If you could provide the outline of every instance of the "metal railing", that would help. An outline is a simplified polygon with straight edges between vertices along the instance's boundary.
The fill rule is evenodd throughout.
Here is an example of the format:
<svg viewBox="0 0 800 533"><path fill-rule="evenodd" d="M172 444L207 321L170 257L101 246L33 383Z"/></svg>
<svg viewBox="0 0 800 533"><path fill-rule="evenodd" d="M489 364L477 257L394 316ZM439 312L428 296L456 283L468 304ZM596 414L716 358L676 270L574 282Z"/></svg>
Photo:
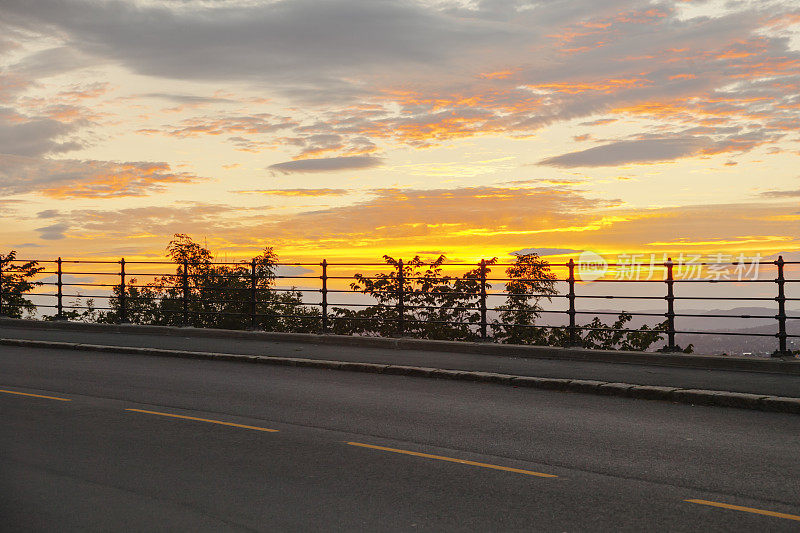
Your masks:
<svg viewBox="0 0 800 533"><path fill-rule="evenodd" d="M392 334L400 336L414 334L414 324L435 324L465 327L478 340L497 340L490 332L503 328L530 328L564 332L566 346L579 346L583 332L643 333L641 329L578 324L578 316L617 315L616 311L580 310L579 302L593 300L648 300L664 302L664 312L626 312L630 316L664 320L657 331L667 338L661 351L681 351L675 340L677 335L724 335L776 338L775 356L792 355L787 342L800 336L787 333L787 321L800 319L787 313L787 303L800 299L787 297L786 285L800 281L786 278L786 268L800 262L787 262L781 258L760 264L775 268L774 278L762 279L676 279L673 260L651 265L664 270L661 279L595 279L592 283L643 283L663 285L661 295L621 294L581 294L579 288L591 283L576 277L576 261L547 265L564 273L560 276L535 278L488 277L492 268L510 267L516 264L483 260L478 263L442 263L442 269L473 268L473 291L447 290L448 296L460 296L462 305L435 308L429 305L414 305L415 298L426 296L424 291L414 290L414 282L427 278L406 276L407 263L331 263L326 260L316 263L273 263L270 268L299 268L312 275L269 275L270 287L263 286L265 278L254 258L251 262L182 263L151 261L106 261L64 260L60 257L55 260L0 260L0 316L7 315L10 295L7 281L14 276L14 265L34 261L42 268L36 275L50 281L34 280L37 287L54 287L52 292L33 292L24 296L52 303L35 303L36 311L50 309L56 312L49 319L66 320L80 310L106 312L105 319L121 323L130 323L137 302L156 302L162 305L158 312L173 318L165 319L171 325L192 326L202 322L203 315L237 317L236 328L263 329L266 319L295 319L303 328L325 334L335 332L339 321L392 322ZM530 323L504 323L488 315L515 310L490 304L490 299L510 296L565 301L565 309L535 309L536 315L562 315L565 319L565 325ZM777 307L775 315L684 313L676 311L676 301L728 301L775 302ZM720 318L774 320L776 333L676 329L676 318ZM731 284L774 284L775 289L770 296L676 296L676 287L686 283ZM552 293L511 293L506 290L492 291L493 283L505 284L513 281L560 285L566 289ZM199 287L196 281L209 273L191 271L200 267L228 268L213 276L237 280L238 286ZM419 319L415 311L463 311L461 320ZM391 278L390 290L367 290L351 285L360 280L385 280ZM387 271L374 276L331 274L332 269L339 271L345 268L369 268ZM336 296L349 293L370 297L378 303L335 302ZM280 288L278 283L296 280L316 284L313 288ZM283 293L302 296L298 299L283 299L277 307L265 308L264 304L277 301L274 295ZM160 279L159 293L149 295L140 291L156 286L138 279ZM374 317L356 316L357 309L376 308L382 313ZM105 299L107 306L79 305L81 299ZM730 263L699 263L700 268L715 265L743 266L742 261ZM319 293L320 301L305 301L308 293ZM177 269L171 273L158 272L165 264ZM88 287L108 294L81 294ZM466 278L450 277L440 288ZM208 297L217 289L224 298ZM621 264L607 264L609 268L630 266ZM345 308L354 311L348 315L341 313ZM434 263L416 263L417 268ZM87 281L74 276L92 276Z"/></svg>

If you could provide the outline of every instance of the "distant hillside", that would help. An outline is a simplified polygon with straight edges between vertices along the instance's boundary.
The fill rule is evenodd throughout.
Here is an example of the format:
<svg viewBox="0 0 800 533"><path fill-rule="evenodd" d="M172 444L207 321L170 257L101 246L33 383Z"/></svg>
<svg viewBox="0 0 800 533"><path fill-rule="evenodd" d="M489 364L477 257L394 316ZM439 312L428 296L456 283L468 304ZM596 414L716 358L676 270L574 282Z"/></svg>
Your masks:
<svg viewBox="0 0 800 533"><path fill-rule="evenodd" d="M703 315L702 317L676 317L676 330L690 331L750 333L755 336L699 334L679 334L675 341L682 347L693 344L695 353L718 354L722 353L733 354L751 353L761 355L769 355L778 348L777 336L762 337L755 334L775 335L778 329L777 320L773 318L738 318L737 315L760 316L774 317L777 313L776 308L760 307L738 307L730 309L682 309L680 313ZM547 314L538 323L559 326L568 325L566 314ZM644 324L653 325L665 319L660 317L634 317L630 324L637 328ZM800 319L788 319L787 324L787 333L791 335L800 335ZM582 314L578 316L578 323L585 323L594 318L592 314ZM800 349L800 339L789 339L788 348ZM607 323L613 322L614 315L600 316ZM790 316L800 316L800 311L793 310L786 313ZM664 313L663 309L640 311L650 313ZM723 318L711 317L707 315L729 315ZM603 312L618 312L610 309L597 309Z"/></svg>

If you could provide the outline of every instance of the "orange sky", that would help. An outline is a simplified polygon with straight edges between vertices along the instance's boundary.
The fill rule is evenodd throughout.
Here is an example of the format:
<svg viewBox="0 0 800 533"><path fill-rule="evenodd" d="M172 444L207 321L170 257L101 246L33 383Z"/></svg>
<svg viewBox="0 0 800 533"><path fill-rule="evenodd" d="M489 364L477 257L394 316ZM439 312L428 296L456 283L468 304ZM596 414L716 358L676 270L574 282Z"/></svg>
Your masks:
<svg viewBox="0 0 800 533"><path fill-rule="evenodd" d="M7 0L0 9L0 252L14 249L25 257L160 258L172 233L188 233L222 257L245 258L270 245L286 260L376 260L382 256L445 255L454 260L508 259L515 250L540 250L559 260L591 249L613 259L619 254L793 254L799 247L800 12L792 1L715 2L574 1L548 2L285 0L266 4L241 2L187 4L168 0L35 2Z"/></svg>

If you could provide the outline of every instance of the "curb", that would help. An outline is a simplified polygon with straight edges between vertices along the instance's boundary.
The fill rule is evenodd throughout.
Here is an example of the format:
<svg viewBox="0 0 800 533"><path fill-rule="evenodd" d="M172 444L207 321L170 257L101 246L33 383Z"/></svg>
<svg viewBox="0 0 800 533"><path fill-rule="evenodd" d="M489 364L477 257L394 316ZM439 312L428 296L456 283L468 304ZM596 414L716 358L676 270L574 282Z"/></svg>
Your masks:
<svg viewBox="0 0 800 533"><path fill-rule="evenodd" d="M0 338L0 345L41 348L64 349L111 353L255 363L279 366L292 366L347 371L489 383L548 390L664 401L694 405L718 406L775 412L800 414L800 398L783 397L723 391L640 385L626 383L573 379L547 378L477 371L469 371L423 367L271 356L262 356L115 346L49 341L41 341Z"/></svg>
<svg viewBox="0 0 800 533"><path fill-rule="evenodd" d="M303 343L389 349L430 351L539 359L569 360L689 368L713 370L727 370L800 375L800 359L795 357L758 359L745 357L601 350L544 346L500 344L489 343L401 338L368 337L298 333L209 329L123 324L101 324L74 322L61 322L0 318L0 335L3 327L34 329L134 334L152 334L172 336L203 338L220 338Z"/></svg>

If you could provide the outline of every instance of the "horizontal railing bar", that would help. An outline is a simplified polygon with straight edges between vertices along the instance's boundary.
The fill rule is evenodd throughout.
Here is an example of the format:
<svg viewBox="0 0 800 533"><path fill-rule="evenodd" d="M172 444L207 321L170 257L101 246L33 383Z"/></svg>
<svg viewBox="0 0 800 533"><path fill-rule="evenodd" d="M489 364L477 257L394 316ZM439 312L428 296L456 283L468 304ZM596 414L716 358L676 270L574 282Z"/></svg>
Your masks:
<svg viewBox="0 0 800 533"><path fill-rule="evenodd" d="M397 321L397 318L393 318L389 319L380 317L354 317L328 316L328 320L345 320L368 321L381 321L385 322L394 323Z"/></svg>
<svg viewBox="0 0 800 533"><path fill-rule="evenodd" d="M173 290L179 290L183 287L179 285L174 285L158 286L148 285L130 284L126 283L126 288L136 288L158 290L162 289ZM115 285L107 285L109 286L118 287L121 285L116 283Z"/></svg>
<svg viewBox="0 0 800 533"><path fill-rule="evenodd" d="M9 264L18 263L40 263L38 264L45 263L52 263L56 264L58 260L52 260L30 259L5 259L1 262L4 264Z"/></svg>
<svg viewBox="0 0 800 533"><path fill-rule="evenodd" d="M119 261L103 260L72 260L62 259L61 262L63 264L119 264ZM58 262L57 260L49 262Z"/></svg>
<svg viewBox="0 0 800 533"><path fill-rule="evenodd" d="M663 300L667 297L663 296L629 296L607 295L587 295L575 294L576 299L648 299ZM499 294L504 296L504 293Z"/></svg>
<svg viewBox="0 0 800 533"><path fill-rule="evenodd" d="M131 296L125 295L124 299L129 301L132 300L151 301L182 302L182 297L178 296L177 297L155 296ZM108 298L113 298L121 301L121 298L115 295Z"/></svg>
<svg viewBox="0 0 800 533"><path fill-rule="evenodd" d="M570 296L567 294L552 294L530 293L514 293L501 292L497 293L487 293L486 297L493 296L524 296L542 298L567 298ZM481 293L474 293L475 295L479 295ZM467 294L473 294L472 292Z"/></svg>
<svg viewBox="0 0 800 533"><path fill-rule="evenodd" d="M674 316L679 317L686 317L709 318L728 318L751 319L770 319L774 320L777 319L777 315L738 315L716 314L693 314L675 313Z"/></svg>
<svg viewBox="0 0 800 533"><path fill-rule="evenodd" d="M315 307L319 307L323 304L320 302L271 302L267 300L260 300L256 302L260 304L266 303L267 304L271 304L277 307L282 306L289 306L300 307L304 306ZM241 302L248 305L251 303L249 301Z"/></svg>
<svg viewBox="0 0 800 533"><path fill-rule="evenodd" d="M674 300L705 300L728 301L774 301L777 299L774 297L707 297L698 297L678 296L674 296ZM666 297L660 297L663 299Z"/></svg>
<svg viewBox="0 0 800 533"><path fill-rule="evenodd" d="M537 282L541 281L548 282L563 282L567 280L562 279L540 278L486 278L486 282ZM472 281L480 282L480 278L470 278L471 282Z"/></svg>
<svg viewBox="0 0 800 533"><path fill-rule="evenodd" d="M677 278L671 281L677 283L763 283L775 283L775 279L744 279L740 280L726 279L683 279ZM666 280L660 279L649 279L645 280L631 279L601 279L603 278L590 281L583 281L579 279L575 279L576 283L586 284L591 283L651 283L666 284Z"/></svg>
<svg viewBox="0 0 800 533"><path fill-rule="evenodd" d="M404 309L422 309L445 310L470 310L479 311L481 307L467 307L463 306L449 307L432 306L420 305L419 306L413 305L404 305ZM376 307L376 304L364 304L334 303L328 302L328 305L350 307L359 307L363 308ZM394 306L382 306L386 309L394 309ZM317 306L322 304L313 304Z"/></svg>
<svg viewBox="0 0 800 533"><path fill-rule="evenodd" d="M276 314L274 315L255 315L256 317L267 318L296 318L309 320L312 319L317 320L321 320L321 315L292 315Z"/></svg>
<svg viewBox="0 0 800 533"><path fill-rule="evenodd" d="M321 289L307 288L261 288L259 291L263 290L279 292L298 292L302 293L311 292L321 292Z"/></svg>
<svg viewBox="0 0 800 533"><path fill-rule="evenodd" d="M761 333L735 332L718 332L696 331L682 331L676 330L676 334L699 335L718 335L741 336L764 337L776 337L779 335L777 333L773 334Z"/></svg>
<svg viewBox="0 0 800 533"><path fill-rule="evenodd" d="M69 275L103 275L116 276L120 276L120 272L93 272L71 271L64 270L60 273L64 276ZM57 274L57 272L53 272L55 273L50 274Z"/></svg>
<svg viewBox="0 0 800 533"><path fill-rule="evenodd" d="M102 298L106 299L117 298L113 294L101 295L93 295L89 294L85 295L81 294L70 294L64 293L61 297L68 298ZM58 296L53 294L52 296Z"/></svg>
<svg viewBox="0 0 800 533"><path fill-rule="evenodd" d="M771 267L777 265L777 261L769 261L693 262L672 261L673 268L694 268L700 266L728 266L732 267L755 266ZM667 268L670 263L666 262L632 262L628 263L605 263L604 267L637 269L642 270ZM447 262L443 263L425 262L418 263L404 263L404 266L418 267L431 267L436 266L444 268L457 266L466 267L480 267L481 263ZM373 262L327 262L328 267L358 266L377 266L387 268L397 268L392 264ZM75 260L62 258L62 264L119 264L120 260ZM233 265L238 266L251 264L252 259L244 259L234 262L221 262L217 261L205 262L186 262L191 265ZM15 259L3 261L10 263L58 263L57 259ZM179 265L183 262L169 261L140 261L126 260L126 264L130 265L139 264ZM270 266L320 266L320 262L274 262ZM518 263L491 263L487 261L486 266L487 270L497 267L509 267L518 266ZM568 268L570 263L548 263L549 268ZM784 261L783 265L800 265L800 261ZM573 264L579 268L586 263L578 261Z"/></svg>
<svg viewBox="0 0 800 533"><path fill-rule="evenodd" d="M742 283L746 284L751 283L776 283L776 279L743 279L739 280L733 279L720 279L716 280L702 279L675 279L674 282L679 283Z"/></svg>
<svg viewBox="0 0 800 533"><path fill-rule="evenodd" d="M84 306L68 305L64 304L66 305L62 305L62 309L76 309L99 310L106 310L110 311L115 309L114 308L108 307L100 307Z"/></svg>
<svg viewBox="0 0 800 533"><path fill-rule="evenodd" d="M372 307L377 307L381 309L394 309L396 306L391 306L385 305L381 306L374 304L368 304L346 303L338 303L328 302L328 306L338 306L350 308L351 307L367 308Z"/></svg>
<svg viewBox="0 0 800 533"><path fill-rule="evenodd" d="M476 323L465 322L459 321L447 321L425 320L413 319L409 318L405 318L403 321L411 323L428 323L448 325L457 326L462 326L479 325Z"/></svg>
<svg viewBox="0 0 800 533"><path fill-rule="evenodd" d="M130 261L126 260L125 264L128 265L170 265L174 265L181 264L174 261ZM202 264L200 263L194 263L190 262L189 264L193 265Z"/></svg>

